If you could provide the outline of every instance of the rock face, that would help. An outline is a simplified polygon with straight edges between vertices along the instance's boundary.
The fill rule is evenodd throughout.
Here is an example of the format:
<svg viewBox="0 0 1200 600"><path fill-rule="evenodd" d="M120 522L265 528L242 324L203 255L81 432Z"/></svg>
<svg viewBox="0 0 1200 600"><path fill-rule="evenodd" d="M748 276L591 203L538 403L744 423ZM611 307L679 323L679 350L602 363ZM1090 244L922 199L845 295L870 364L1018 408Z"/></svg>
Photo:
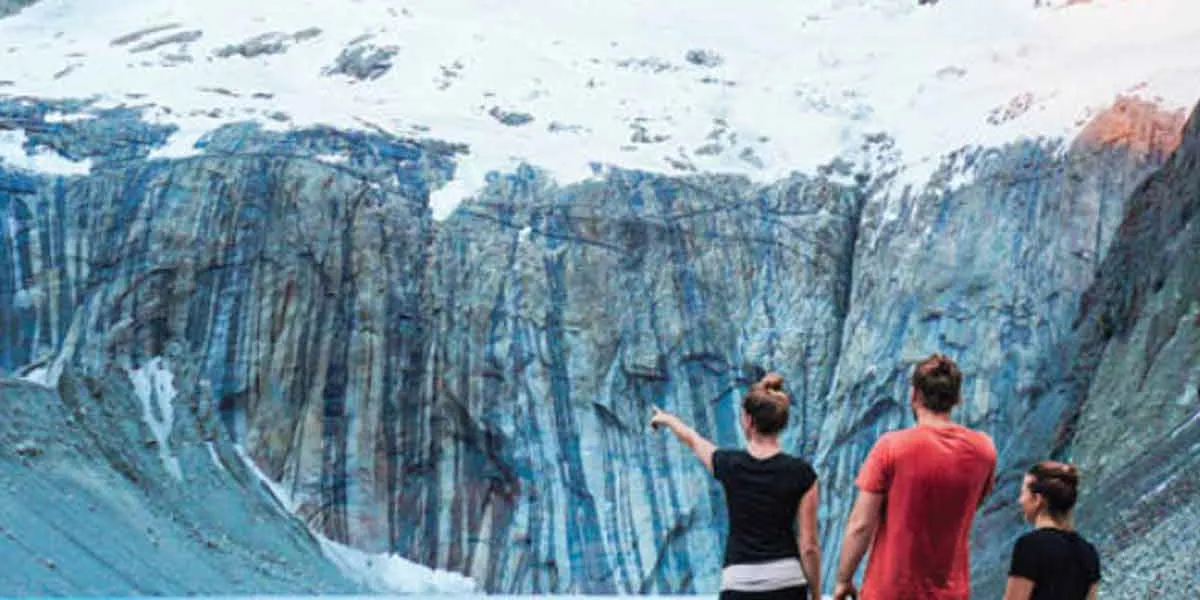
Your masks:
<svg viewBox="0 0 1200 600"><path fill-rule="evenodd" d="M392 385L404 368L389 368L387 361L407 355L412 338L402 315L417 314L431 225L426 204L409 200L428 197L427 185L445 177L444 151L318 130L280 137L258 136L253 128L228 128L202 141L209 154L195 160L142 162L76 179L52 181L9 175L0 197L9 231L0 260L8 274L2 321L5 367L45 361L59 353L55 366L96 357L130 357L134 362L160 355L169 344L178 343L208 389L209 400L276 476L288 460L297 471L295 485L312 487L302 514L338 539L350 539L343 513L349 504L386 510L372 477L380 413L369 402L381 399L378 390L405 391ZM368 473L348 486L330 484L344 480L348 452L355 470L361 455ZM326 164L312 157L346 148L344 163ZM386 528L352 537L386 536ZM355 167L359 160L374 161L370 167ZM351 447L351 440L363 440L364 448Z"/></svg>
<svg viewBox="0 0 1200 600"><path fill-rule="evenodd" d="M452 175L455 146L320 129L271 134L250 126L226 126L201 140L202 156L174 161L145 159L168 135L124 112L68 123L46 123L47 105L0 103L0 126L22 131L35 147L93 161L91 175L62 178L0 170L0 370L46 376L119 363L134 368L166 355L189 391L290 495L302 520L333 538L372 551L394 550L425 564L466 572L491 592L708 592L716 589L725 516L719 487L679 445L645 426L651 404L675 411L724 446L740 444L736 407L747 386L766 369L784 373L795 402L786 447L813 459L823 482L822 530L827 572L833 567L858 465L880 433L909 423L905 384L911 361L938 349L957 357L967 376L963 421L992 433L1001 452L1000 487L981 517L974 556L980 592L990 589L1020 525L1013 509L1020 472L1052 452L1075 457L1106 486L1148 459L1132 451L1111 459L1099 450L1120 442L1140 450L1161 425L1177 426L1196 410L1194 354L1182 326L1197 310L1183 204L1152 202L1151 196L1195 195L1194 130L1167 169L1138 184L1167 160L1180 138L1161 134L1178 116L1137 105L1072 144L1047 139L956 152L921 189L902 187L886 173L848 185L800 174L767 186L710 174L678 178L615 170L564 188L532 167L493 177L486 189L442 223L432 222L427 195ZM1131 537L1104 546L1113 560L1140 561ZM1117 408L1148 429L1117 430L1110 421ZM1144 407L1117 402L1134 391L1154 395ZM108 129L126 136L105 157ZM1096 517L1094 528L1110 532L1119 525Z"/></svg>
<svg viewBox="0 0 1200 600"><path fill-rule="evenodd" d="M15 14L24 8L37 2L39 0L0 0L0 18Z"/></svg>
<svg viewBox="0 0 1200 600"><path fill-rule="evenodd" d="M820 398L827 391L841 334L858 201L856 191L800 177L763 188L723 177L672 179L614 171L603 181L560 189L528 169L496 180L483 196L463 207L439 231L430 293L437 303L430 327L430 350L419 370L433 377L424 393L399 406L398 419L402 440L403 472L396 506L400 547L429 561L463 564L503 591L689 591L714 588L720 545L713 524L725 518L719 494L699 464L663 435L652 435L646 426L652 403L677 412L723 443L738 443L736 406L746 386L768 368L784 372L798 398ZM799 404L791 439L810 450L823 413L817 401Z"/></svg>
<svg viewBox="0 0 1200 600"><path fill-rule="evenodd" d="M1092 287L1086 292L1078 318L1079 344L1073 365L1074 410L1067 426L1074 434L1061 451L1077 461L1096 490L1089 490L1080 514L1080 526L1097 534L1112 573L1136 573L1136 577L1113 577L1108 589L1118 597L1169 597L1182 591L1200 589L1200 535L1196 535L1200 474L1200 225L1195 217L1200 213L1200 111L1195 112L1187 127L1182 147L1163 168L1142 183L1130 201L1127 215Z"/></svg>
<svg viewBox="0 0 1200 600"><path fill-rule="evenodd" d="M1195 229L1189 223L1199 200L1200 171L1197 167L1198 117L1194 112L1189 122L1181 127L1180 147L1161 168L1140 181L1131 194L1093 280L1079 300L1067 337L1055 352L1059 359L1049 364L1047 384L1029 394L1029 409L1009 439L1009 472L1003 475L997 501L988 506L976 535L976 556L986 564L1005 559L1010 545L994 543L1021 530L1011 506L1019 487L1022 467L1047 456L1069 459L1079 465L1085 477L1079 522L1084 532L1094 536L1112 574L1143 573L1135 577L1109 577L1105 590L1124 590L1136 597L1151 591L1193 589L1196 585L1194 555L1199 536L1173 535L1158 527L1170 523L1177 527L1196 514L1181 499L1194 497L1195 491L1179 487L1197 467L1192 429L1182 425L1200 409L1196 394L1200 368L1194 337L1196 302L1200 300L1194 274L1198 267ZM998 570L979 569L976 589L999 596L1004 575ZM1133 146L1141 143L1136 135L1128 139ZM1130 130L1146 132L1152 128L1134 127Z"/></svg>
<svg viewBox="0 0 1200 600"><path fill-rule="evenodd" d="M854 259L854 283L835 388L827 399L829 417L821 428L818 472L826 476L823 548L833 556L839 551L842 528L854 496L853 478L870 448L883 432L912 424L907 381L914 362L934 351L946 352L957 360L964 371L964 404L955 411L957 420L991 434L999 452L998 491L985 512L995 512L1007 531L1020 531L1012 506L1024 468L1049 453L1053 434L1068 404L1038 403L1037 398L1058 383L1070 360L1063 350L1073 338L1072 325L1081 293L1087 288L1121 220L1124 200L1144 175L1152 171L1169 147L1147 155L1121 146L1088 147L1081 144L1069 148L1053 142L1028 142L1005 148L980 150L948 164L971 165L971 183L951 189L937 184L954 176L950 167L934 177L933 185L921 192L881 193L865 208ZM977 552L977 566L990 571L1010 548L990 539ZM828 578L836 566L831 560L826 564Z"/></svg>

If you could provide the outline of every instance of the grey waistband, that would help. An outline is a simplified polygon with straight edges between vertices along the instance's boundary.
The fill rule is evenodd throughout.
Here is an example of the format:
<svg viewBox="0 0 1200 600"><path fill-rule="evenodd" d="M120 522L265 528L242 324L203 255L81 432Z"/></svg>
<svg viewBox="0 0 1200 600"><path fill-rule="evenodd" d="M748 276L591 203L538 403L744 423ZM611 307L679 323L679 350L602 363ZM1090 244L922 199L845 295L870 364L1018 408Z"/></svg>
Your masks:
<svg viewBox="0 0 1200 600"><path fill-rule="evenodd" d="M799 559L794 557L753 564L736 564L725 567L722 572L721 590L756 592L774 590L805 585L807 582Z"/></svg>

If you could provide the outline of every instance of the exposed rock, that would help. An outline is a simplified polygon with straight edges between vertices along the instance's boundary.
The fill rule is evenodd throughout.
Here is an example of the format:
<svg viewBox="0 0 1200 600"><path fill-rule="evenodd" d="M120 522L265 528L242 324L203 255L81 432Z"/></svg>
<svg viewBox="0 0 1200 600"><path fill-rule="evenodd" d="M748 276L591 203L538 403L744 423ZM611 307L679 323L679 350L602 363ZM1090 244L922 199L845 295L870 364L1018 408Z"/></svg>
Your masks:
<svg viewBox="0 0 1200 600"><path fill-rule="evenodd" d="M1042 140L972 151L956 163L967 170L956 185L943 184L952 174L939 172L924 191L894 190L885 178L865 207L856 242L853 288L833 391L826 401L830 417L822 427L817 471L824 477L822 518L823 550L834 556L840 551L841 531L854 496L853 478L871 445L885 431L910 425L907 378L914 361L937 350L953 356L964 370L964 402L955 417L994 436L1000 453L999 486L980 521L972 565L980 575L1000 571L1011 547L1006 545L1021 529L1013 504L1023 471L1036 459L1048 457L1065 405L1041 399L1065 379L1078 301L1091 282L1121 221L1126 199L1165 156L1165 152L1140 153L1125 147L1089 148ZM831 578L834 561L828 561L825 574Z"/></svg>
<svg viewBox="0 0 1200 600"><path fill-rule="evenodd" d="M1200 543L1195 536L1173 534L1161 527L1187 518L1189 502L1194 505L1196 472L1200 467L1196 415L1200 413L1200 330L1195 321L1200 312L1200 238L1193 217L1200 208L1200 119L1195 113L1181 138L1158 135L1147 149L1150 156L1165 156L1172 148L1158 144L1181 144L1162 168L1138 183L1125 207L1119 226L1102 243L1106 250L1072 320L1070 337L1057 349L1045 385L1032 391L1023 423L1010 436L1010 470L1001 500L984 526L984 539L996 540L998 531L1012 531L1017 520L1014 505L1021 468L1050 454L1076 462L1085 476L1080 506L1080 527L1097 541L1104 557L1127 565L1170 564L1169 570L1134 578L1109 578L1105 588L1123 597L1159 589L1194 589L1199 585L1196 553L1156 557L1158 551ZM993 573L983 572L979 588L998 595L1004 582ZM988 548L1003 555L1009 546L980 544L981 554ZM1114 149L1134 146L1122 137ZM1136 126L1132 129L1145 131L1153 127Z"/></svg>
<svg viewBox="0 0 1200 600"><path fill-rule="evenodd" d="M1165 155L1170 153L1180 146L1187 115L1185 110L1165 110L1156 104L1134 97L1119 97L1113 106L1093 118L1083 130L1074 143L1078 149L1095 151L1108 147L1124 147L1134 152L1145 154L1155 152Z"/></svg>
<svg viewBox="0 0 1200 600"><path fill-rule="evenodd" d="M144 42L129 49L129 53L138 53L147 52L165 46L173 44L186 44L198 40L203 36L203 32L198 30L191 30L177 33L157 39Z"/></svg>
<svg viewBox="0 0 1200 600"><path fill-rule="evenodd" d="M280 54L286 51L288 42L292 40L291 36L280 32L272 32L259 35L237 44L233 44L222 47L214 51L215 55L222 58L227 58L235 55L239 55L245 58L251 58L263 55Z"/></svg>
<svg viewBox="0 0 1200 600"><path fill-rule="evenodd" d="M666 72L680 71L680 67L658 57L641 57L639 58L629 58L618 60L616 63L619 67L638 71L642 71L656 74Z"/></svg>
<svg viewBox="0 0 1200 600"><path fill-rule="evenodd" d="M91 159L93 167L102 169L146 158L153 149L162 145L178 128L173 125L146 123L140 119L140 110L127 108L93 109L90 103L71 100L41 102L36 104L0 101L0 128L23 130L26 138L24 146L27 152L50 151L75 162ZM90 117L75 120L55 122L46 120L53 113L73 114L87 111Z"/></svg>
<svg viewBox="0 0 1200 600"><path fill-rule="evenodd" d="M30 440L25 440L18 443L15 447L15 453L21 456L30 457L35 457L40 456L43 452L42 448L34 442Z"/></svg>
<svg viewBox="0 0 1200 600"><path fill-rule="evenodd" d="M14 14L20 11L24 8L37 2L39 0L0 0L0 18L6 17Z"/></svg>
<svg viewBox="0 0 1200 600"><path fill-rule="evenodd" d="M316 540L259 487L254 475L238 460L227 440L220 442L218 451L234 458L226 469L214 470L206 446L194 436L198 415L186 410L176 429L177 451L188 472L186 485L167 475L153 450L143 450L137 442L141 423L132 386L119 370L103 376L64 374L55 390L27 382L0 379L0 402L5 408L5 418L0 420L0 445L9 446L16 439L26 439L22 444L47 451L32 467L15 455L0 454L0 479L16 487L4 493L17 501L0 503L0 521L4 522L0 556L4 561L4 593L19 596L87 595L124 596L139 594L176 595L185 591L202 594L352 594L364 591L344 578L322 555ZM214 554L189 533L197 528L231 541ZM82 402L92 408L80 428L65 423ZM263 551L290 557L286 566L264 564L256 558ZM159 535L143 534L148 526Z"/></svg>
<svg viewBox="0 0 1200 600"><path fill-rule="evenodd" d="M345 48L332 65L325 68L322 73L326 75L345 75L361 81L376 80L386 74L392 68L392 59L399 51L398 46L379 46L361 41L357 41Z"/></svg>
<svg viewBox="0 0 1200 600"><path fill-rule="evenodd" d="M279 32L271 32L258 35L240 43L227 45L214 51L214 55L224 59L237 55L247 59L265 55L281 54L287 51L292 43L302 42L316 38L322 33L322 29L313 27L291 34Z"/></svg>
<svg viewBox="0 0 1200 600"><path fill-rule="evenodd" d="M123 46L138 41L147 36L164 31L181 27L182 25L178 23L170 23L146 28L116 38L111 41L109 45L116 46Z"/></svg>
<svg viewBox="0 0 1200 600"><path fill-rule="evenodd" d="M324 31L318 27L311 27L295 32L291 37L297 42L302 42L310 40L320 36Z"/></svg>
<svg viewBox="0 0 1200 600"><path fill-rule="evenodd" d="M495 106L489 110L488 114L497 121L508 126L521 126L526 125L534 121L533 115L523 112L504 110Z"/></svg>
<svg viewBox="0 0 1200 600"><path fill-rule="evenodd" d="M685 60L694 65L705 67L713 67L720 66L724 61L723 57L711 50L703 49L689 49L685 55Z"/></svg>
<svg viewBox="0 0 1200 600"><path fill-rule="evenodd" d="M820 398L828 385L848 281L844 277L859 200L847 190L799 177L760 189L741 179L709 176L678 179L615 171L605 181L559 189L529 170L496 180L486 193L463 207L439 231L432 291L436 304L425 370L435 378L431 398L408 400L396 408L401 432L422 430L421 406L441 407L429 434L402 439L401 455L408 461L396 516L406 520L416 507L439 503L438 520L401 522L401 549L441 562L432 549L442 547L449 565L461 559L492 589L507 591L694 591L715 589L720 546L716 533L725 516L718 490L692 457L644 427L651 402L677 411L724 444L738 443L736 407L741 393L765 368L783 371L798 398ZM787 442L801 444L823 418L819 403L798 402ZM476 471L470 487L446 487L443 473ZM563 540L554 523L567 527ZM438 439L463 440L449 446Z"/></svg>

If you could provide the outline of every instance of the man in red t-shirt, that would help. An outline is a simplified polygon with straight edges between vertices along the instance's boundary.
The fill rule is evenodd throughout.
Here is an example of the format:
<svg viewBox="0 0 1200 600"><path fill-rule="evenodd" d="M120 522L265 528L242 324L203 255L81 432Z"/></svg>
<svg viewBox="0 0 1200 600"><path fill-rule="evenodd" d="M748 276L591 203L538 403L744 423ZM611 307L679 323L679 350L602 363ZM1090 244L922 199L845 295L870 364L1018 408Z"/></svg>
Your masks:
<svg viewBox="0 0 1200 600"><path fill-rule="evenodd" d="M990 436L953 423L949 412L961 401L961 373L953 361L944 355L934 354L917 365L912 374L911 404L917 424L912 428L886 433L877 442L866 459L856 481L859 492L846 529L836 580L834 600L860 597L852 580L868 546L872 545L861 596L863 600L965 600L970 597L968 542L974 513L991 490L996 462L996 451Z"/></svg>

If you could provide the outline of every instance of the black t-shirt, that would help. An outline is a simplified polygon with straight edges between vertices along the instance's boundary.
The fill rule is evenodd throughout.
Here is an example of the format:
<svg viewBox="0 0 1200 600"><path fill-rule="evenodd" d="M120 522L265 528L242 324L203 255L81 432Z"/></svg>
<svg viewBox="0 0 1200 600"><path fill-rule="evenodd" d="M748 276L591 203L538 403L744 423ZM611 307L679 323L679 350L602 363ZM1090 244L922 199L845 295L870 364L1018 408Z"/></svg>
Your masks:
<svg viewBox="0 0 1200 600"><path fill-rule="evenodd" d="M1031 600L1086 600L1091 585L1101 580L1099 556L1095 548L1076 532L1045 528L1026 533L1016 543L1012 556L1009 575L1022 577L1035 582Z"/></svg>
<svg viewBox="0 0 1200 600"><path fill-rule="evenodd" d="M816 473L806 460L781 453L759 461L744 450L721 449L715 452L712 459L714 475L724 488L729 519L729 534L725 548L724 565L749 564L783 558L799 556L795 524L800 499L816 481Z"/></svg>

